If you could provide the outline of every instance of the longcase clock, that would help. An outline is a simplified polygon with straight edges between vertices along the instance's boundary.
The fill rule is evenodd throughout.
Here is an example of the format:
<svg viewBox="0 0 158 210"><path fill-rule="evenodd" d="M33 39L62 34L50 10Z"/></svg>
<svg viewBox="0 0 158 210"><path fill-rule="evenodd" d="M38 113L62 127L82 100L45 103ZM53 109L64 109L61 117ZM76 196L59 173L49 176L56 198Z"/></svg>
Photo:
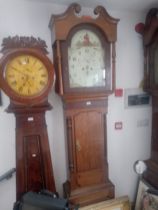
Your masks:
<svg viewBox="0 0 158 210"><path fill-rule="evenodd" d="M157 188L158 188L158 8L151 8L146 16L146 20L143 35L143 39L145 63L144 67L145 67L144 75L145 77L144 90L150 93L152 98L152 132L151 151L151 155L150 159L146 161L147 167L147 169L144 175L144 178L152 185Z"/></svg>
<svg viewBox="0 0 158 210"><path fill-rule="evenodd" d="M47 128L45 118L45 112L52 108L48 101L48 94L54 81L54 69L53 65L46 55L46 46L44 41L30 37L19 37L17 36L12 38L10 37L4 39L2 44L3 48L2 51L3 55L0 61L0 84L2 89L10 99L10 103L7 109L7 112L15 114L16 122L16 196L18 201L24 193L28 191L39 191L42 189L46 189L55 192L55 186L48 139Z"/></svg>
<svg viewBox="0 0 158 210"><path fill-rule="evenodd" d="M81 7L77 4L72 4L63 15L52 15L49 26L52 32L52 38L55 37L53 44L54 62L56 73L56 84L55 88L57 93L62 97L64 109L67 138L67 142L69 169L68 181L64 183L64 190L65 194L73 204L79 203L81 206L114 197L114 186L108 177L107 142L106 117L108 106L108 95L112 94L115 87L115 45L117 33L117 25L118 19L112 18L103 7L99 6L94 11L94 17L84 16L80 15Z"/></svg>

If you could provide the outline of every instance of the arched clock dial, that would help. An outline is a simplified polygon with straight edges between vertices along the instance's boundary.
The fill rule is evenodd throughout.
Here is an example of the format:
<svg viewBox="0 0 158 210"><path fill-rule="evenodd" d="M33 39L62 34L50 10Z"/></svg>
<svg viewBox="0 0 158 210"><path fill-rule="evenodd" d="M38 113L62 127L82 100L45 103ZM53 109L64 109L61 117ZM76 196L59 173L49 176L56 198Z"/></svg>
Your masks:
<svg viewBox="0 0 158 210"><path fill-rule="evenodd" d="M83 87L105 86L106 78L105 79L106 74L105 65L105 52L103 48L100 40L97 35L93 32L89 30L85 29L76 32L72 38L70 47L68 49L68 64L70 83L70 88Z"/></svg>

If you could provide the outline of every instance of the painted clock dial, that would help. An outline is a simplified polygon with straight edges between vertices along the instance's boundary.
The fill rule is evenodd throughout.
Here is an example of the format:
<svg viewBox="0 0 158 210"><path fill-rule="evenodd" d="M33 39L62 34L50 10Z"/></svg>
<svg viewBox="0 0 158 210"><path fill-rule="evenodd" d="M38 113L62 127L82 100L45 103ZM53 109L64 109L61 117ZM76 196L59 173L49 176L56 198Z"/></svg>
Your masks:
<svg viewBox="0 0 158 210"><path fill-rule="evenodd" d="M105 52L99 38L95 33L90 30L84 29L77 31L72 37L70 45L68 49L68 60L69 78L70 88L85 87L96 87L105 86L106 82L106 78L105 59Z"/></svg>
<svg viewBox="0 0 158 210"><path fill-rule="evenodd" d="M48 73L46 68L44 64L38 58L31 55L23 54L25 55L20 55L15 57L8 62L6 66L5 75L6 81L11 89L17 93L19 95L24 96L24 97L37 95L43 91L44 91L48 83Z"/></svg>

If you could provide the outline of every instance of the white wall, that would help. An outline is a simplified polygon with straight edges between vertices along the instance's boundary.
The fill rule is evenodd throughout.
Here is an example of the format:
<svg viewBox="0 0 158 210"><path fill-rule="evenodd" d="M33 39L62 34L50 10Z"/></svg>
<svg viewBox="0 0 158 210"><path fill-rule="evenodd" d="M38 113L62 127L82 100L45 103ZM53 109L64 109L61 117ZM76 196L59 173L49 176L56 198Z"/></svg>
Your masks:
<svg viewBox="0 0 158 210"><path fill-rule="evenodd" d="M108 127L108 151L110 174L111 179L115 185L116 189L116 196L121 195L128 194L133 201L135 194L137 178L133 170L133 164L136 160L141 159L147 159L150 155L151 122L151 107L135 108L124 109L124 97L120 98L115 97L113 95L109 97ZM118 25L118 38L116 51L117 55L116 64L116 88L121 88L125 89L130 88L139 88L141 82L143 78L143 58L142 37L136 33L134 29L136 24L140 22L144 22L144 18L142 14L126 12L116 12L112 13L115 17L119 17L120 21ZM114 130L114 122L119 122L119 121L123 122L123 130ZM148 120L149 125L144 127L138 127L139 122L144 120Z"/></svg>
<svg viewBox="0 0 158 210"><path fill-rule="evenodd" d="M148 158L150 154L151 116L151 111L150 107L146 108L142 108L124 109L124 97L117 98L112 95L109 99L108 126L108 149L109 173L111 181L115 184L116 190L116 196L129 195L131 200L133 200L136 187L136 181L137 177L133 171L133 163L138 159L144 159ZM48 26L51 14L60 13L65 11L66 7L47 3L37 3L27 0L6 0L4 1L0 0L0 44L4 37L12 36L16 35L40 37L46 41L50 53L49 57L52 58L51 49L51 38ZM144 15L136 13L132 13L121 11L111 11L111 15L120 19L118 26L117 57L116 72L116 87L125 89L128 88L138 88L143 76L143 58L142 39L134 30L135 24L144 20ZM46 116L54 171L57 189L61 194L62 190L62 184L66 179L66 161L62 103L59 97L54 92L53 87L49 97L49 99L54 108L52 111L47 112ZM4 110L9 103L8 97L2 94L3 105L0 109L0 175L9 169L15 166L15 119L13 114L7 114ZM12 179L0 183L0 203L1 209L11 210L15 199L15 174ZM137 122L144 119L149 119L149 126L145 127L137 127ZM114 122L121 121L123 122L123 129L118 131L114 130Z"/></svg>

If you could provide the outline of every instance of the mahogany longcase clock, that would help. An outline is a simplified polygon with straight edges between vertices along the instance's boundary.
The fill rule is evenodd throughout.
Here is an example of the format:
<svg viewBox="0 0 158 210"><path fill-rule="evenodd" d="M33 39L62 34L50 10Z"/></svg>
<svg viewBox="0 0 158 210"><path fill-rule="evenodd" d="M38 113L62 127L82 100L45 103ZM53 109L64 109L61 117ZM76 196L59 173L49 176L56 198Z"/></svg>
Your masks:
<svg viewBox="0 0 158 210"><path fill-rule="evenodd" d="M150 93L152 98L152 134L151 151L151 155L150 159L146 161L147 167L147 169L144 175L144 178L152 185L157 188L158 188L158 8L151 8L146 16L146 20L143 35L144 52L145 60L145 66L144 64L145 69L144 73L145 79L144 86L144 90Z"/></svg>
<svg viewBox="0 0 158 210"><path fill-rule="evenodd" d="M56 92L62 97L65 117L65 123L67 135L68 160L69 164L69 174L68 181L64 185L64 190L65 194L73 204L79 203L81 206L114 197L114 186L108 178L107 141L106 117L108 106L108 95L113 92L115 85L115 45L117 33L117 24L118 20L111 17L103 7L99 6L94 10L94 17L84 16L80 15L81 7L77 4L72 4L63 15L52 15L50 23L50 28L52 32L52 38L55 36L53 44L54 62L56 73Z"/></svg>
<svg viewBox="0 0 158 210"><path fill-rule="evenodd" d="M16 196L18 201L24 193L28 191L39 191L42 189L46 189L55 192L55 186L48 138L46 121L45 120L45 112L52 108L48 101L48 94L53 83L54 77L54 69L53 65L46 55L47 52L45 42L39 39L36 39L32 37L19 37L17 36L12 38L10 37L4 39L2 44L3 48L1 52L4 54L0 61L0 85L2 90L7 94L10 99L10 104L7 109L7 112L15 114L16 122Z"/></svg>

